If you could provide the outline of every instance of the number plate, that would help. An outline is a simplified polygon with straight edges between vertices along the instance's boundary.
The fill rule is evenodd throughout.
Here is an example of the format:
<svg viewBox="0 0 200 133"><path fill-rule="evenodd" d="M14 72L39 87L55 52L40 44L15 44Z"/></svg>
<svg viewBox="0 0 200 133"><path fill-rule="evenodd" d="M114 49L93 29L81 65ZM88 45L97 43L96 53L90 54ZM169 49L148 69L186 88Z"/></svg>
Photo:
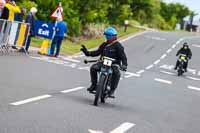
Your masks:
<svg viewBox="0 0 200 133"><path fill-rule="evenodd" d="M112 65L112 61L107 59L104 59L103 65L104 64L106 66L111 66Z"/></svg>

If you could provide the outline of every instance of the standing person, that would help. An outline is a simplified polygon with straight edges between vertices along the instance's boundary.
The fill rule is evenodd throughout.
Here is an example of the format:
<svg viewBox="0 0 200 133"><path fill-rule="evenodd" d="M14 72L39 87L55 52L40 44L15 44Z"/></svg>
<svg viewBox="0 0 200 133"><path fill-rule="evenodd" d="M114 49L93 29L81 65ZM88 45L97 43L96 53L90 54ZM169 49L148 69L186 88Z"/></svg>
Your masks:
<svg viewBox="0 0 200 133"><path fill-rule="evenodd" d="M57 24L55 28L55 32L56 32L52 42L50 50L50 55L48 56L54 57L58 57L60 52L60 48L62 43L63 38L64 40L64 35L67 31L67 24L63 21L62 17L58 17L57 20ZM56 52L54 56L54 50L56 46Z"/></svg>
<svg viewBox="0 0 200 133"><path fill-rule="evenodd" d="M6 2L4 1L6 0L0 0L0 19L4 19L7 20L9 16L9 11L7 7L5 7Z"/></svg>
<svg viewBox="0 0 200 133"><path fill-rule="evenodd" d="M22 11L19 13L15 13L14 21L15 20L16 21L23 22L23 18L24 18L26 12L26 8L22 7L20 10Z"/></svg>
<svg viewBox="0 0 200 133"><path fill-rule="evenodd" d="M16 13L20 13L21 12L20 9L16 4L14 0L10 0L9 2L5 4L5 7L8 8L9 12L9 15L8 20L10 21L14 21L15 12Z"/></svg>
<svg viewBox="0 0 200 133"><path fill-rule="evenodd" d="M33 6L30 10L29 14L28 15L25 20L25 23L29 23L30 25L30 32L29 30L27 41L25 43L25 49L27 53L31 42L31 39L34 35L35 37L34 30L34 21L35 21L34 17L37 12L37 9L34 7ZM25 52L23 48L22 48L18 51L21 52Z"/></svg>

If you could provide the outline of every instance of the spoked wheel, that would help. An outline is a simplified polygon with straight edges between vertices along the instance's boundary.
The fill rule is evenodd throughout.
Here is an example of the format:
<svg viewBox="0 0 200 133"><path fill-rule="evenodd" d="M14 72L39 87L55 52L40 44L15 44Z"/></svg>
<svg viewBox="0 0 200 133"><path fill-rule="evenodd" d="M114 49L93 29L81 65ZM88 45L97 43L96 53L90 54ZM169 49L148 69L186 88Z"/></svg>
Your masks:
<svg viewBox="0 0 200 133"><path fill-rule="evenodd" d="M102 101L102 91L104 90L106 82L106 76L105 75L101 75L99 82L97 86L96 95L95 94L94 105L97 106L98 106L99 100L101 96L101 103Z"/></svg>

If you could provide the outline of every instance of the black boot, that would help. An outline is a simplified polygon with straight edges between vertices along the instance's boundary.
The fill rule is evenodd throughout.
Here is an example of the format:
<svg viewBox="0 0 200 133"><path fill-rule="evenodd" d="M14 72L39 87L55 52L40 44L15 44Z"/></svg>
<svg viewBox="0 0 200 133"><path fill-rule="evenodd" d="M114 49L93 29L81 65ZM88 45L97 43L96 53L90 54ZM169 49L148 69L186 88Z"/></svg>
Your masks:
<svg viewBox="0 0 200 133"><path fill-rule="evenodd" d="M87 87L87 91L92 92L96 90L96 84L92 84L88 89Z"/></svg>

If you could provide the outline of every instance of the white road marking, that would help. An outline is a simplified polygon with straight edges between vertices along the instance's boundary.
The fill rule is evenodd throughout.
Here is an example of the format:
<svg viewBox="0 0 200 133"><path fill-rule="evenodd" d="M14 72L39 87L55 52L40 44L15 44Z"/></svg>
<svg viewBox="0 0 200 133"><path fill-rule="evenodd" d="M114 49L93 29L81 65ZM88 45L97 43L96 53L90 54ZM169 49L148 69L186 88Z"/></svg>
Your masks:
<svg viewBox="0 0 200 133"><path fill-rule="evenodd" d="M44 99L51 97L51 95L41 95L43 96L39 96L28 99L16 102L11 103L11 105L16 105L14 106L22 105L28 103L33 102Z"/></svg>
<svg viewBox="0 0 200 133"><path fill-rule="evenodd" d="M198 78L193 77L189 76L186 76L186 78L197 81L200 81L200 79Z"/></svg>
<svg viewBox="0 0 200 133"><path fill-rule="evenodd" d="M155 78L154 80L159 82L168 84L172 84L172 81L165 80L163 79Z"/></svg>
<svg viewBox="0 0 200 133"><path fill-rule="evenodd" d="M97 131L89 129L87 130L91 133L103 133L103 131Z"/></svg>
<svg viewBox="0 0 200 133"><path fill-rule="evenodd" d="M124 133L128 131L130 129L135 126L135 124L127 122L126 122L122 124L117 128L110 132L111 133Z"/></svg>
<svg viewBox="0 0 200 133"><path fill-rule="evenodd" d="M141 77L141 75L129 72L125 72L126 76L124 76L124 78L137 77Z"/></svg>
<svg viewBox="0 0 200 133"><path fill-rule="evenodd" d="M154 65L150 65L144 69L148 70L150 69L153 68Z"/></svg>
<svg viewBox="0 0 200 133"><path fill-rule="evenodd" d="M147 35L147 36L144 37L154 40L163 41L167 40L164 38L156 37Z"/></svg>
<svg viewBox="0 0 200 133"><path fill-rule="evenodd" d="M189 68L187 69L189 73L190 72L195 75L197 71L197 70Z"/></svg>
<svg viewBox="0 0 200 133"><path fill-rule="evenodd" d="M74 68L78 67L77 66L77 64L73 63L74 64L64 64L64 66Z"/></svg>
<svg viewBox="0 0 200 133"><path fill-rule="evenodd" d="M145 72L145 70L141 70L135 73L140 74L141 74Z"/></svg>
<svg viewBox="0 0 200 133"><path fill-rule="evenodd" d="M175 67L172 65L165 65L167 64L160 66L160 68L170 70L171 70Z"/></svg>
<svg viewBox="0 0 200 133"><path fill-rule="evenodd" d="M63 93L68 93L81 90L85 88L86 87L78 87L76 88L70 89L62 91L60 92Z"/></svg>
<svg viewBox="0 0 200 133"><path fill-rule="evenodd" d="M176 46L176 44L172 45L172 46L173 50Z"/></svg>
<svg viewBox="0 0 200 133"><path fill-rule="evenodd" d="M162 73L170 75L177 75L175 73L164 71L159 71Z"/></svg>
<svg viewBox="0 0 200 133"><path fill-rule="evenodd" d="M173 50L171 48L167 50L167 53L169 53Z"/></svg>
<svg viewBox="0 0 200 133"><path fill-rule="evenodd" d="M155 60L154 65L157 65L161 60L160 59L156 61Z"/></svg>
<svg viewBox="0 0 200 133"><path fill-rule="evenodd" d="M191 46L198 48L200 48L200 45L194 44Z"/></svg>
<svg viewBox="0 0 200 133"><path fill-rule="evenodd" d="M71 58L65 57L61 58L67 61L70 61L76 63L80 63L81 61L80 60L76 60Z"/></svg>
<svg viewBox="0 0 200 133"><path fill-rule="evenodd" d="M200 88L192 86L188 86L189 89L200 91Z"/></svg>
<svg viewBox="0 0 200 133"><path fill-rule="evenodd" d="M126 122L120 125L120 126L113 130L108 133L125 133L126 132L135 126L135 124L133 123ZM89 129L87 130L91 133L103 133L103 131L97 131Z"/></svg>
<svg viewBox="0 0 200 133"><path fill-rule="evenodd" d="M85 70L90 71L90 67L80 67L77 69L81 70Z"/></svg>
<svg viewBox="0 0 200 133"><path fill-rule="evenodd" d="M160 59L164 59L167 55L168 54L165 54L161 56Z"/></svg>
<svg viewBox="0 0 200 133"><path fill-rule="evenodd" d="M200 70L198 73L199 77L200 75Z"/></svg>

